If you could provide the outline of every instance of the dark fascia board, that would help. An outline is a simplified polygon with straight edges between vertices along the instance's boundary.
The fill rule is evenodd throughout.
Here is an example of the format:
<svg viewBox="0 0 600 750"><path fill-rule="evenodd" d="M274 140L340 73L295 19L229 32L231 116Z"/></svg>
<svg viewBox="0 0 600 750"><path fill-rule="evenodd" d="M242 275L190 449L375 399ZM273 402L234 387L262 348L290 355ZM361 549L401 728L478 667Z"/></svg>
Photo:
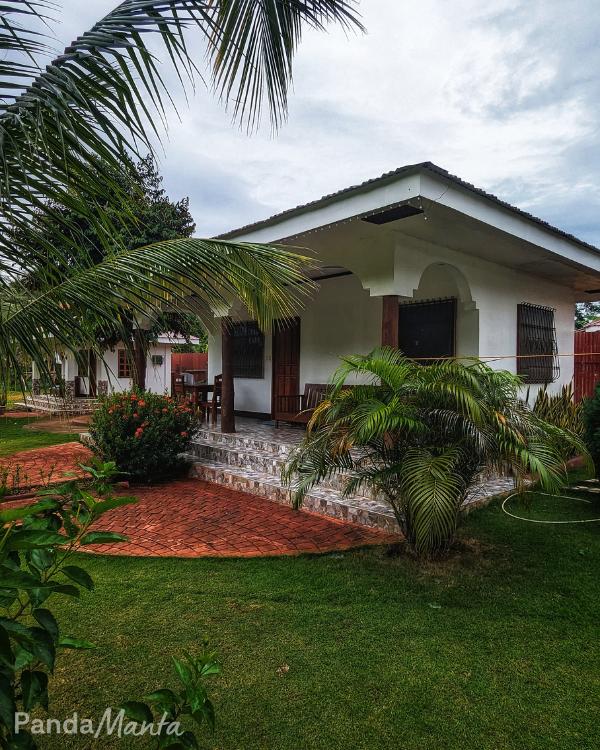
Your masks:
<svg viewBox="0 0 600 750"><path fill-rule="evenodd" d="M419 172L428 172L467 191L471 192L539 226L552 233L594 252L600 252L599 248L578 238L572 234L560 229L541 219L471 184L431 162L423 162L401 167L377 177L324 196L316 200L291 208L267 218L218 235L215 239L232 239L246 233L278 224L288 219L325 206L352 195L358 194L395 181L400 178Z"/></svg>

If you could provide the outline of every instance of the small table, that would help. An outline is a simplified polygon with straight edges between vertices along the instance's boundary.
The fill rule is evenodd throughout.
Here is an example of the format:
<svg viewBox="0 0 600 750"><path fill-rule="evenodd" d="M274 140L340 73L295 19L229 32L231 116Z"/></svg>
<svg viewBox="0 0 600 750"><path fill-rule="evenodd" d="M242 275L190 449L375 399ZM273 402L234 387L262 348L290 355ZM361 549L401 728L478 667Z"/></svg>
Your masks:
<svg viewBox="0 0 600 750"><path fill-rule="evenodd" d="M208 404L208 394L214 391L214 385L206 383L197 383L199 384L188 385L184 385L183 388L184 395L189 398L189 401L193 404L195 408L199 408L201 404Z"/></svg>

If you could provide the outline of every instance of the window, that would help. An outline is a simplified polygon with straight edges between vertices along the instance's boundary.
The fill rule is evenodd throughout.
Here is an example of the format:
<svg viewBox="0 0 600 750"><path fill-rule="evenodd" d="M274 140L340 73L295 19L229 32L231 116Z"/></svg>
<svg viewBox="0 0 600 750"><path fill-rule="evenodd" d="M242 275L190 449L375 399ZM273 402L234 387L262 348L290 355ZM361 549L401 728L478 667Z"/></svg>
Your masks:
<svg viewBox="0 0 600 750"><path fill-rule="evenodd" d="M234 378L251 378L260 379L264 377L264 336L255 321L245 321L232 324L233 374Z"/></svg>
<svg viewBox="0 0 600 750"><path fill-rule="evenodd" d="M118 349L118 378L131 378L132 372L131 361L127 351L124 349Z"/></svg>
<svg viewBox="0 0 600 750"><path fill-rule="evenodd" d="M518 304L517 321L517 372L528 383L544 384L552 382L558 378L560 372L558 363L554 312L552 308L526 303Z"/></svg>
<svg viewBox="0 0 600 750"><path fill-rule="evenodd" d="M428 358L432 360L443 357L453 357L455 353L456 298L450 298L419 302L400 304L399 309L399 349L408 357L414 358L426 365Z"/></svg>

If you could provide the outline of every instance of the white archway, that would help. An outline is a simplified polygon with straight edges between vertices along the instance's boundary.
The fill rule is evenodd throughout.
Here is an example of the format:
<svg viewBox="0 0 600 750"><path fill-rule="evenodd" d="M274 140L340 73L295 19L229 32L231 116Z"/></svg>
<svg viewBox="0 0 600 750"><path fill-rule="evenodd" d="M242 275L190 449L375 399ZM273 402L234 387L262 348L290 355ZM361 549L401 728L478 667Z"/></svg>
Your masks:
<svg viewBox="0 0 600 750"><path fill-rule="evenodd" d="M457 301L456 337L456 356L461 357L473 357L479 355L479 312L473 299L468 281L462 272L454 266L448 263L436 262L428 266L422 273L418 287L412 294L415 301L420 300L455 297Z"/></svg>

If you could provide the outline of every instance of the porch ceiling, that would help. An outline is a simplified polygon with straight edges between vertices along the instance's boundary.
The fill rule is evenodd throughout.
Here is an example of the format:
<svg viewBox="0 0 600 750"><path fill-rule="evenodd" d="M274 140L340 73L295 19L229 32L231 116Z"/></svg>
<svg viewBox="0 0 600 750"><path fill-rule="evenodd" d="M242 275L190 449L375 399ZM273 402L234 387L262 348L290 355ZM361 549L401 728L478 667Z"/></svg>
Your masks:
<svg viewBox="0 0 600 750"><path fill-rule="evenodd" d="M292 245L308 245L326 264L331 256L331 248L362 246L366 249L380 244L388 248L396 244L420 242L457 251L531 275L541 277L571 288L579 301L600 300L600 253L595 258L590 254L587 262L598 267L593 268L578 261L516 236L447 206L423 200L424 213L379 225L371 223L358 217L312 231L285 241ZM323 273L334 273L336 267L343 268L339 262L340 254L337 250L333 255L339 266L327 266Z"/></svg>

